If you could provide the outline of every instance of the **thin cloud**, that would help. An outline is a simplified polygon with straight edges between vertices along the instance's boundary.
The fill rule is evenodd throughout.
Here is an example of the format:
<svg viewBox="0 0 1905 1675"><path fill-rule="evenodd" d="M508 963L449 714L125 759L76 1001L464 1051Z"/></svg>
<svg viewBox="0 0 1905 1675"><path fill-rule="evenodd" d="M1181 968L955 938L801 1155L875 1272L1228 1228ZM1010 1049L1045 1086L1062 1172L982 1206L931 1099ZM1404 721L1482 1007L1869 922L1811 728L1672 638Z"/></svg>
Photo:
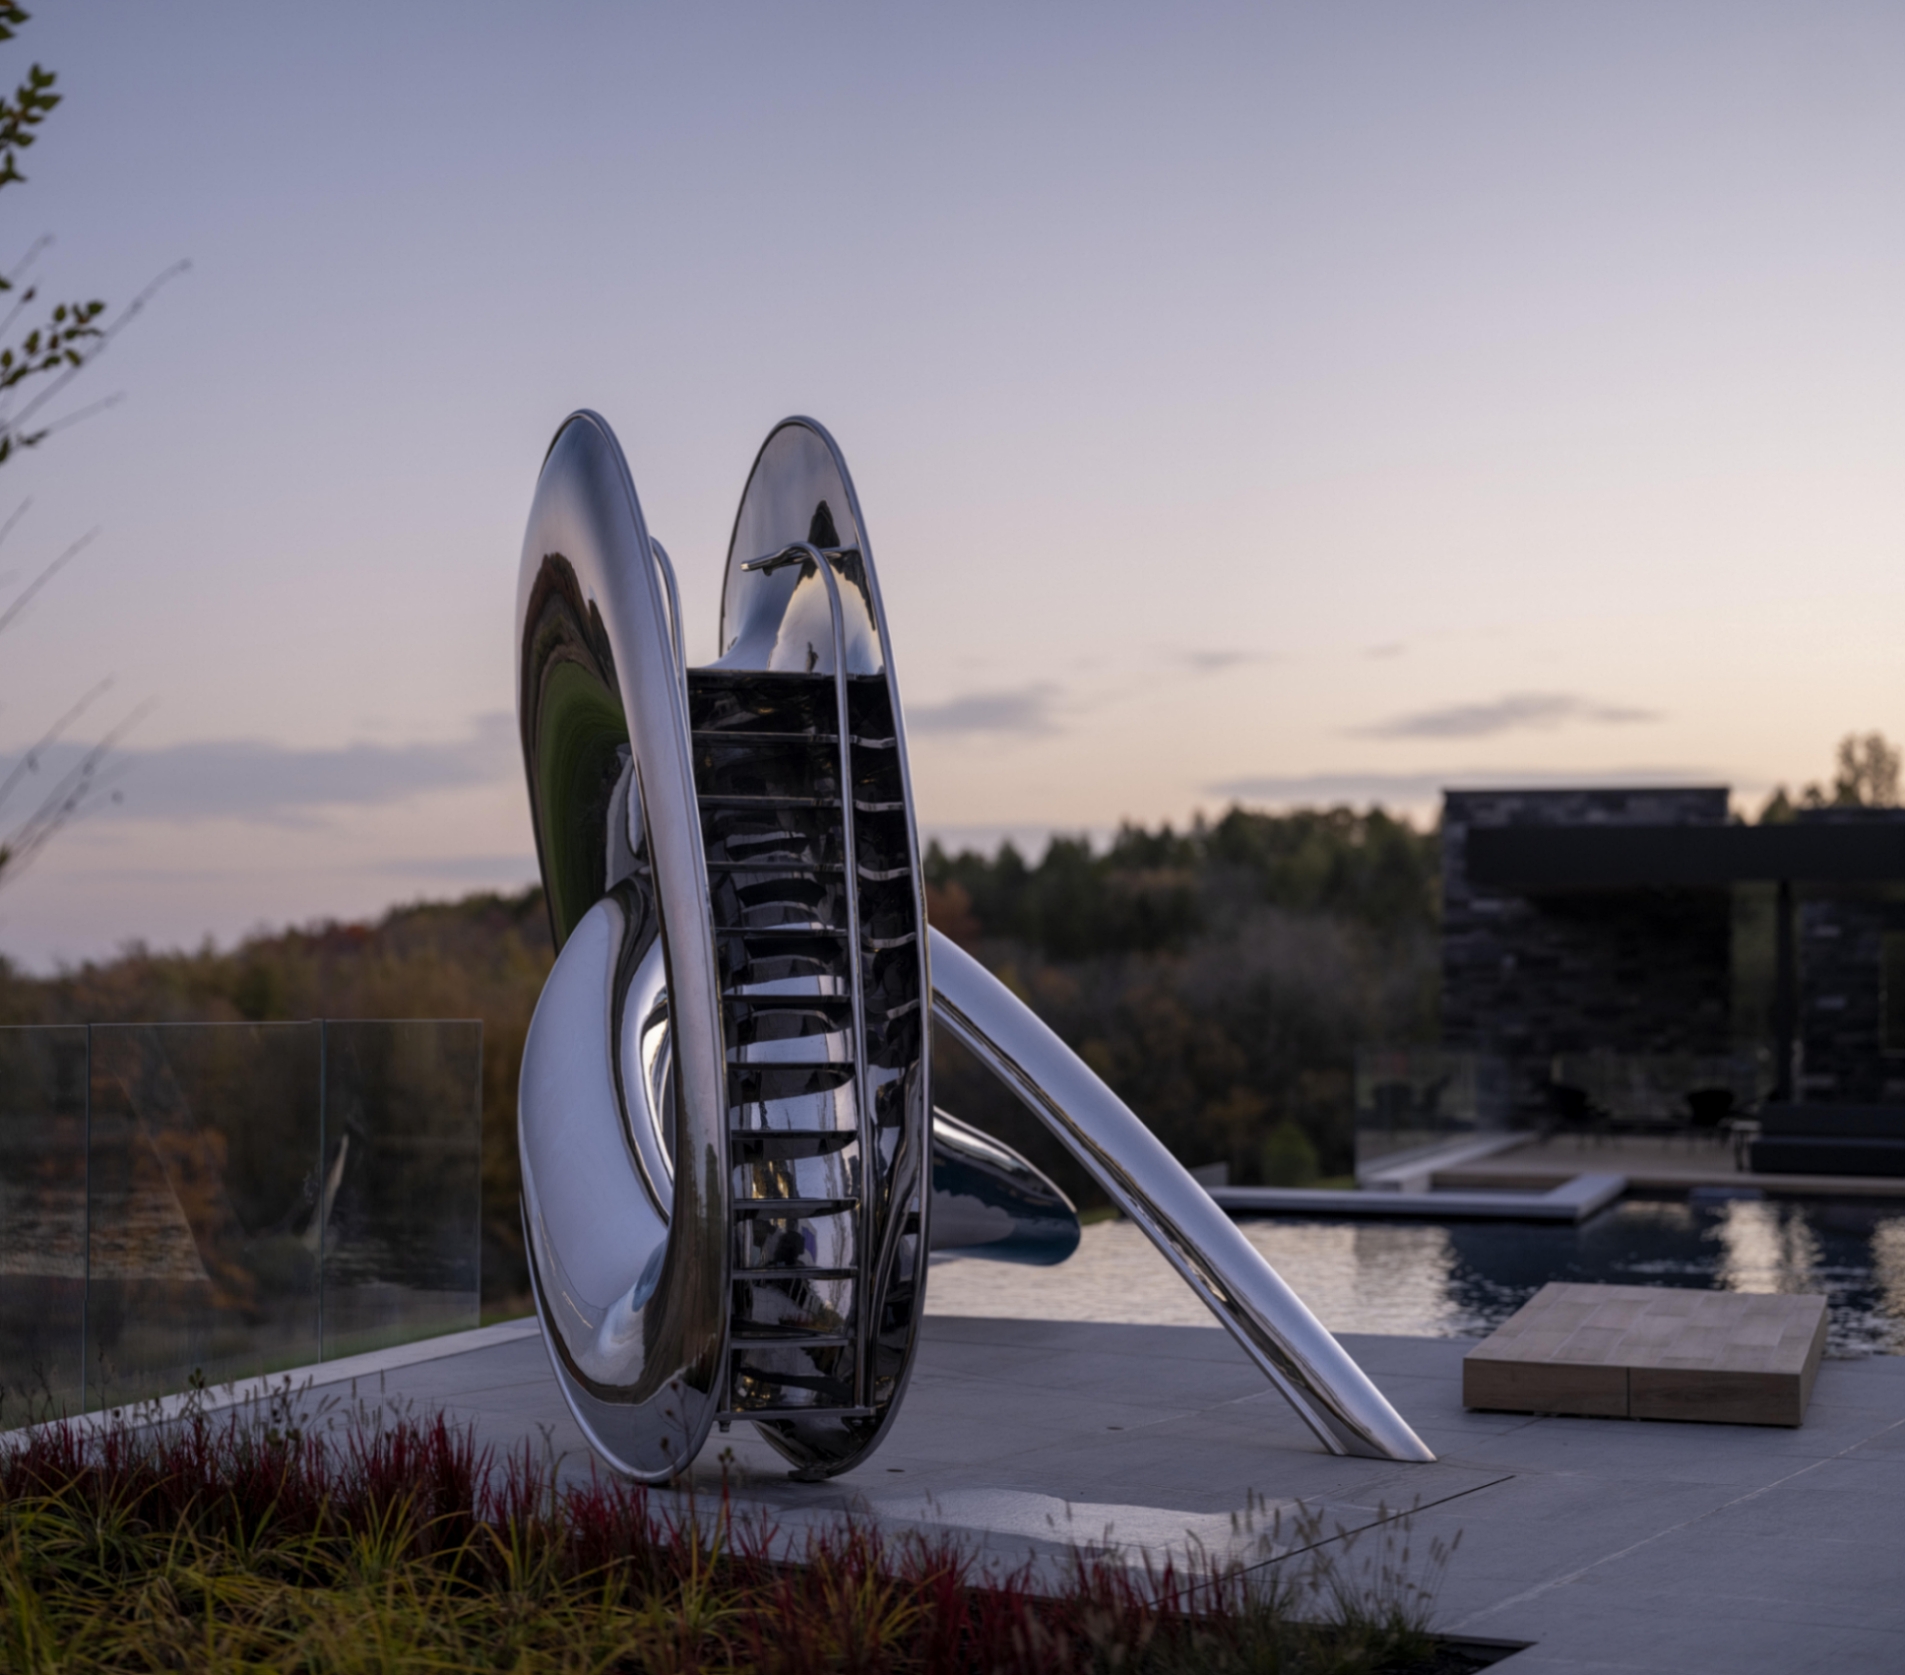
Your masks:
<svg viewBox="0 0 1905 1675"><path fill-rule="evenodd" d="M1404 655L1407 649L1406 642L1391 642L1368 646L1364 652L1365 657L1372 660L1388 660Z"/></svg>
<svg viewBox="0 0 1905 1675"><path fill-rule="evenodd" d="M1059 729L1054 712L1059 689L1047 682L1014 689L964 694L939 703L909 708L905 719L909 733L949 736L1012 735L1027 737L1052 734Z"/></svg>
<svg viewBox="0 0 1905 1675"><path fill-rule="evenodd" d="M301 749L258 740L200 741L146 749L117 750L111 756L123 801L99 808L98 814L182 823L224 818L299 825L322 807L388 805L428 792L496 782L520 772L515 719L504 712L475 717L469 735L459 740L392 745L361 743L334 748ZM55 746L42 753L36 771L20 788L21 799L31 798L35 784L50 785L84 753L84 745Z"/></svg>
<svg viewBox="0 0 1905 1675"><path fill-rule="evenodd" d="M1196 674L1202 675L1218 673L1231 668L1270 661L1267 653L1229 648L1194 648L1174 653L1176 660Z"/></svg>
<svg viewBox="0 0 1905 1675"><path fill-rule="evenodd" d="M1468 739L1489 737L1516 730L1546 730L1570 723L1623 725L1657 721L1658 713L1636 708L1601 703L1581 696L1562 693L1525 692L1508 694L1494 700L1413 712L1352 731L1357 736L1392 739L1407 738Z"/></svg>

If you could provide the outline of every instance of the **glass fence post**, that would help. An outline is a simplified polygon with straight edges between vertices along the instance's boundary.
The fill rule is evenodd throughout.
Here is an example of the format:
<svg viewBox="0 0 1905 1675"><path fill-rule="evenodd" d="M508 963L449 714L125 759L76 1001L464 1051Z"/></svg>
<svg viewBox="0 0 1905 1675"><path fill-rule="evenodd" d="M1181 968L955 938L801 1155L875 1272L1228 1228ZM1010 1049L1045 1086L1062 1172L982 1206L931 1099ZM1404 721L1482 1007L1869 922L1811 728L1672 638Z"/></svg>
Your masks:
<svg viewBox="0 0 1905 1675"><path fill-rule="evenodd" d="M482 1019L474 1020L475 1044L473 1088L476 1171L475 1198L477 1212L473 1240L473 1283L476 1302L472 1326L481 1324L483 1219L481 1207L482 1196L483 1124L484 1087L482 1070L484 1025Z"/></svg>
<svg viewBox="0 0 1905 1675"><path fill-rule="evenodd" d="M317 1236L315 1241L318 1359L320 1363L330 1358L326 1327L326 1247L328 1243L327 1161L328 1157L328 1020L321 1018L318 1022L318 1065L317 1139L314 1175L316 1198Z"/></svg>
<svg viewBox="0 0 1905 1675"><path fill-rule="evenodd" d="M87 1023L85 1044L82 1143L84 1160L82 1217L81 1264L79 1413L88 1412L89 1375L88 1364L91 1350L92 1280L92 1175L93 1151L92 1122L93 1099L93 1024Z"/></svg>

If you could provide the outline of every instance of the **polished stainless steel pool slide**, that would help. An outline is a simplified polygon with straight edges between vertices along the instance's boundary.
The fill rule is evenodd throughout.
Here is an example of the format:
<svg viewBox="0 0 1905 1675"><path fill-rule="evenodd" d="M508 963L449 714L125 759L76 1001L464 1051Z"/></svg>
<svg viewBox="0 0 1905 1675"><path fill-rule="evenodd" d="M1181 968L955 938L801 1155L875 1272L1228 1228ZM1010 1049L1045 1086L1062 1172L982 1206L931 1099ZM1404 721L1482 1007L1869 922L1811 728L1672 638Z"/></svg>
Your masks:
<svg viewBox="0 0 1905 1675"><path fill-rule="evenodd" d="M545 459L525 535L517 602L519 716L533 822L558 954L524 1045L519 1115L526 1241L542 1328L566 1401L604 1460L638 1480L663 1481L690 1463L713 1426L749 1420L803 1477L833 1475L864 1460L898 1411L919 1339L930 1249L954 1246L1033 1261L1063 1253L1077 1236L1069 1205L1023 1159L930 1106L928 1023L939 1023L1001 1077L1146 1234L1331 1451L1420 1462L1433 1457L1361 1370L1137 1117L1001 982L926 924L920 852L888 629L860 507L836 444L813 420L790 418L771 431L748 478L730 540L716 660L687 668L677 590L667 554L649 535L622 451L601 417L580 411L562 425ZM935 1197L948 1231L934 1240Z"/></svg>

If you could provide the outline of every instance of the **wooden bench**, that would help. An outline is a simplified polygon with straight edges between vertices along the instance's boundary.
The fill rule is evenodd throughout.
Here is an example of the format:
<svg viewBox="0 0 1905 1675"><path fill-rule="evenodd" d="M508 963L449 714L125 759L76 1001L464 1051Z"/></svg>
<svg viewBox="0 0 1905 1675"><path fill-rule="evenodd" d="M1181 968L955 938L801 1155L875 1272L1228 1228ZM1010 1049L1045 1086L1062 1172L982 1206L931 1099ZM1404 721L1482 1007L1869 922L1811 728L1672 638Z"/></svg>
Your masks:
<svg viewBox="0 0 1905 1675"><path fill-rule="evenodd" d="M1802 1423L1827 1337L1826 1298L1815 1295L1746 1294L1673 1288L1550 1283L1464 1358L1463 1399L1468 1408L1564 1415L1797 1426Z"/></svg>

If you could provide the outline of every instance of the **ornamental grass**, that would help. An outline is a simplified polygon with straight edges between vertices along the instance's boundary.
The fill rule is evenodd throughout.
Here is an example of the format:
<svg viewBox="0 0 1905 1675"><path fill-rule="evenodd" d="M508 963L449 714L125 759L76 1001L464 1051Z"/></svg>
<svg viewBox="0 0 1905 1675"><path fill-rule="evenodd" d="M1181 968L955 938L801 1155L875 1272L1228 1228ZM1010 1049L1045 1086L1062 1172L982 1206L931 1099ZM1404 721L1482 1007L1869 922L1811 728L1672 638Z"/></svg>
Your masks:
<svg viewBox="0 0 1905 1675"><path fill-rule="evenodd" d="M0 1670L23 1675L69 1671L426 1672L476 1671L689 1672L1008 1675L1077 1672L1448 1672L1477 1665L1429 1633L1427 1585L1413 1579L1404 1520L1380 1526L1376 1551L1357 1559L1354 1539L1301 1532L1309 1551L1256 1569L1213 1561L1134 1570L1109 1551L1077 1550L1063 1566L1000 1572L950 1540L890 1534L859 1520L795 1532L738 1511L726 1493L699 1502L598 1477L564 1481L546 1456L498 1459L445 1417L372 1410L301 1421L288 1398L261 1409L45 1425L0 1438ZM1448 1555L1436 1546L1426 1567L1431 1579Z"/></svg>

